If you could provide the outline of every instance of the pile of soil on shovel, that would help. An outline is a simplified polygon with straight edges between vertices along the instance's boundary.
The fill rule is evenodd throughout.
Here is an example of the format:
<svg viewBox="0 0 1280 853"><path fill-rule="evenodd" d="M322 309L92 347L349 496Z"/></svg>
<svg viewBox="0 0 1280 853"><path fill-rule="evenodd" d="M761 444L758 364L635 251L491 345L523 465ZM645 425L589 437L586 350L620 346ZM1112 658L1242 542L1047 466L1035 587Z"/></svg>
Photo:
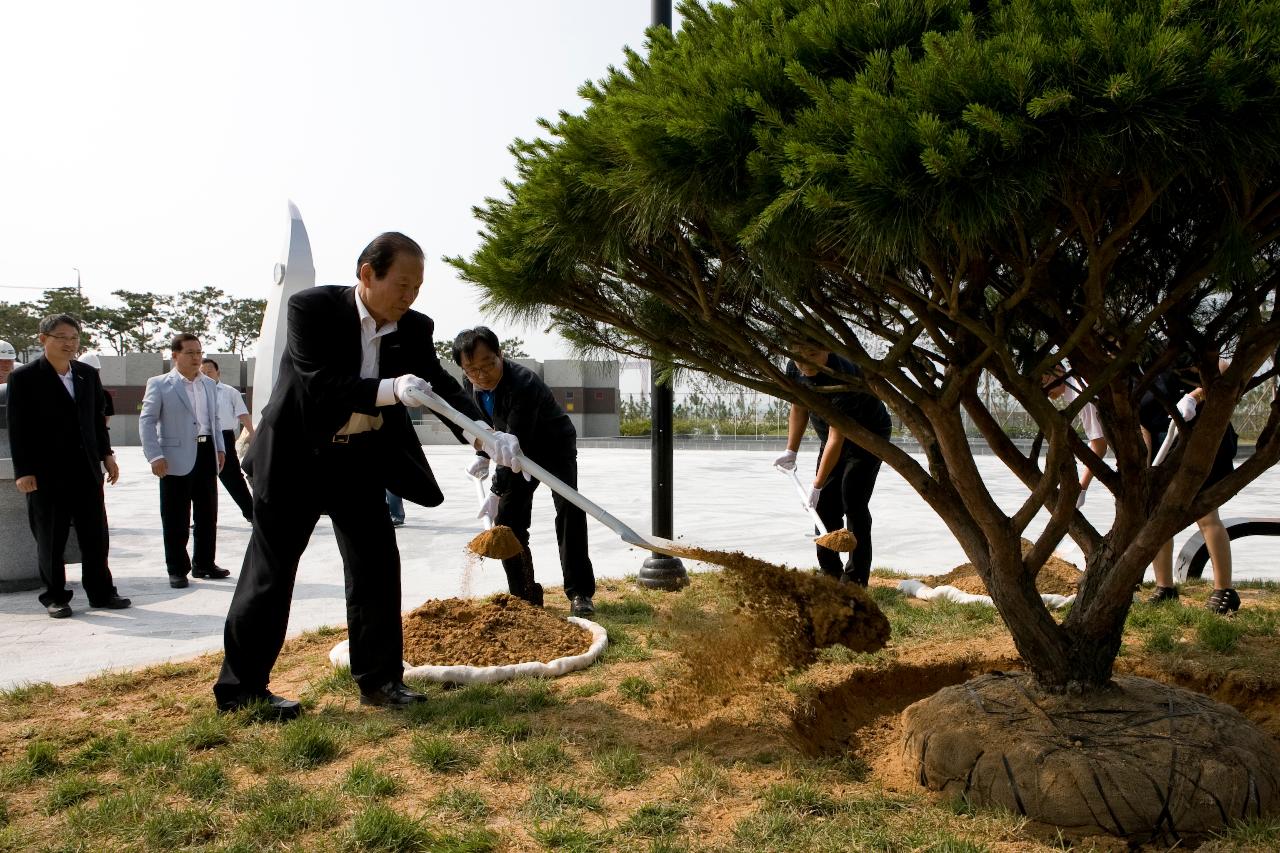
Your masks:
<svg viewBox="0 0 1280 853"><path fill-rule="evenodd" d="M1037 590L1042 594L1054 594L1068 596L1076 593L1081 573L1075 565L1056 556L1050 556L1038 573L1036 580ZM972 563L964 563L945 575L920 578L922 582L931 587L950 585L964 592L977 595L989 595L988 590ZM1022 551L1024 556L1034 544L1028 540L1022 539Z"/></svg>
<svg viewBox="0 0 1280 853"><path fill-rule="evenodd" d="M509 559L521 553L522 545L512 529L503 525L497 525L480 533L469 542L468 549L479 556L502 560Z"/></svg>
<svg viewBox="0 0 1280 853"><path fill-rule="evenodd" d="M822 547L839 552L851 552L856 549L857 543L856 536L847 529L843 528L820 536L815 540L816 544Z"/></svg>
<svg viewBox="0 0 1280 853"><path fill-rule="evenodd" d="M486 600L448 599L427 601L403 619L404 658L413 665L451 665L494 666L536 661L545 662L586 652L591 645L591 633L562 618L508 594L498 594Z"/></svg>

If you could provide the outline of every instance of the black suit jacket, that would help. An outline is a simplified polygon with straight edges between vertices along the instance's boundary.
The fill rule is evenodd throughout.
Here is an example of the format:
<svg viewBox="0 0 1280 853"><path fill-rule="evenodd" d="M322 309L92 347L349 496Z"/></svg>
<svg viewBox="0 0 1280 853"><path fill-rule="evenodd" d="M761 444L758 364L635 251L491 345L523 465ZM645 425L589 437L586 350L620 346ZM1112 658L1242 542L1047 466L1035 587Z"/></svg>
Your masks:
<svg viewBox="0 0 1280 853"><path fill-rule="evenodd" d="M426 506L439 505L444 499L420 446L406 408L400 403L379 408L375 403L380 379L412 373L431 383L435 392L464 414L477 420L481 413L438 361L433 342L433 320L411 309L398 321L397 330L380 339L379 378L361 379L362 352L359 317L354 287L318 286L294 295L288 303L288 342L280 362L279 376L242 465L252 479L255 497L267 501L290 500L307 493L323 478L321 453L354 412L384 417L374 441L376 464L371 476L387 489L405 499Z"/></svg>
<svg viewBox="0 0 1280 853"><path fill-rule="evenodd" d="M9 379L7 397L10 442L15 478L36 475L38 487L68 478L88 475L93 479L102 479L101 463L112 451L105 419L106 396L97 369L74 360L70 365L75 393L74 401L51 364L43 356L14 370Z"/></svg>

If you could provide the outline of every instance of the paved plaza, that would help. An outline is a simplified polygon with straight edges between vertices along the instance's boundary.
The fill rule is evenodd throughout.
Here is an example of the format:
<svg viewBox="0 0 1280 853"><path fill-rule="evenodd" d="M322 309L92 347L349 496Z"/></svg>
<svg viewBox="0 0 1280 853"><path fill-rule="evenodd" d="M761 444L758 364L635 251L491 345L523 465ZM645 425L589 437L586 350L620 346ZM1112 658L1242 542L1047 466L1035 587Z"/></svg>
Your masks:
<svg viewBox="0 0 1280 853"><path fill-rule="evenodd" d="M186 590L169 588L163 560L157 483L136 446L118 449L121 481L106 491L111 531L111 566L121 594L131 598L135 606L123 611L86 611L76 566L71 567L74 618L51 620L30 591L0 595L0 688L37 680L68 684L107 669L184 659L221 648L223 622L250 531L222 489L217 562L234 573L228 581L194 580ZM768 560L796 566L814 566L809 524L789 479L771 469L776 451L690 450L675 452L675 536L702 547L743 551ZM397 533L403 564L403 606L407 610L430 598L488 594L506 588L500 564L487 560L477 566L469 557L465 544L479 531L476 489L463 470L472 453L461 445L426 449L447 500L435 510L407 505L408 521ZM945 572L966 559L945 526L895 472L884 467L871 505L875 520L874 566L919 574ZM581 491L640 532L649 530L650 505L648 450L584 448L579 455ZM323 517L301 562L289 628L290 634L345 622L341 563L331 528ZM597 577L620 578L636 574L647 554L619 541L606 527L590 521L591 550ZM543 486L536 494L531 542L539 581L547 586L560 584L550 494ZM1254 536L1235 543L1236 578L1280 579L1275 558L1280 541ZM1280 502L1280 473L1271 471L1223 508L1223 516L1272 516ZM1001 506L1010 511L1024 500L1027 491L991 456L977 457ZM1100 486L1084 511L1105 530L1113 513ZM1078 563L1079 551L1067 540L1059 554ZM807 469L815 463L812 452L802 452L800 463ZM1176 538L1177 548L1195 531L1191 527ZM690 570L707 570L707 566L689 563Z"/></svg>

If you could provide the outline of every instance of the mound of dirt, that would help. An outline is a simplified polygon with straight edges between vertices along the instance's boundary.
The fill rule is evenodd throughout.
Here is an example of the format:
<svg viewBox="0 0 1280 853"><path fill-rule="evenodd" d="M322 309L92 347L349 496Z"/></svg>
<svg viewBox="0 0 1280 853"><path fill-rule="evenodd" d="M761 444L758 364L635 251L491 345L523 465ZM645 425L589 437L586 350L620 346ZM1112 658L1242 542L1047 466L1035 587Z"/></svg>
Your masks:
<svg viewBox="0 0 1280 853"><path fill-rule="evenodd" d="M1075 565L1056 556L1051 556L1041 568L1036 579L1037 590L1043 594L1054 594L1068 596L1076 593L1081 573ZM920 578L922 582L931 587L950 585L964 592L977 595L986 595L990 593L972 563L964 563L945 575ZM1034 544L1023 538L1022 549L1024 556Z"/></svg>
<svg viewBox="0 0 1280 853"><path fill-rule="evenodd" d="M497 525L475 536L468 544L468 549L479 556L502 560L511 558L521 553L522 545L510 527L502 525Z"/></svg>
<svg viewBox="0 0 1280 853"><path fill-rule="evenodd" d="M534 661L549 662L553 659L585 653L590 646L591 634L584 629L509 594L498 594L487 600L448 599L427 601L403 619L405 660L414 665L451 665L496 666Z"/></svg>
<svg viewBox="0 0 1280 853"><path fill-rule="evenodd" d="M922 786L982 807L1001 808L1059 829L1067 841L1104 834L1167 847L1193 844L1240 818L1268 817L1280 811L1280 747L1234 709L1183 689L1132 676L1117 676L1111 687L1082 694L1052 694L1041 691L1027 673L992 673L943 690L907 708L902 715L901 753Z"/></svg>

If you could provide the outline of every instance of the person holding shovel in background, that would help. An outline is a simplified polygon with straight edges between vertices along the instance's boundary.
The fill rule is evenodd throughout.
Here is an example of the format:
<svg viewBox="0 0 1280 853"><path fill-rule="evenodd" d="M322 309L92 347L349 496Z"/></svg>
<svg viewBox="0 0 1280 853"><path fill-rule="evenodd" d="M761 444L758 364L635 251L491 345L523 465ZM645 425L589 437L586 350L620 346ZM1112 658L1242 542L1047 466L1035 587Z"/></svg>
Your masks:
<svg viewBox="0 0 1280 853"><path fill-rule="evenodd" d="M575 489L577 485L576 432L570 419L556 401L549 387L535 374L519 364L503 358L496 334L482 326L460 332L453 342L452 357L465 373L463 388L496 429L515 435L527 456ZM542 607L542 587L535 582L531 554L528 545L533 495L539 481L518 477L510 468L499 467L480 515L494 524L510 527L522 546L521 553L502 561L511 594ZM593 615L594 573L587 549L586 513L557 494L552 494L556 513L555 525L565 589L574 616L585 617ZM480 479L488 477L488 460L482 451L468 473Z"/></svg>
<svg viewBox="0 0 1280 853"><path fill-rule="evenodd" d="M819 458L808 501L829 530L834 531L846 526L856 539L856 545L843 565L836 550L817 545L817 559L823 574L864 586L868 584L872 558L871 516L869 504L881 464L880 459L850 441L818 414L799 404L793 404L789 415L787 450L773 462L785 471L795 469L798 449L808 423L819 437ZM856 365L828 351L807 343L795 343L786 370L786 377L802 385L815 388L847 386L844 377L862 375ZM831 394L832 404L841 412L868 430L886 439L891 435L891 419L883 402L866 391L839 390Z"/></svg>

